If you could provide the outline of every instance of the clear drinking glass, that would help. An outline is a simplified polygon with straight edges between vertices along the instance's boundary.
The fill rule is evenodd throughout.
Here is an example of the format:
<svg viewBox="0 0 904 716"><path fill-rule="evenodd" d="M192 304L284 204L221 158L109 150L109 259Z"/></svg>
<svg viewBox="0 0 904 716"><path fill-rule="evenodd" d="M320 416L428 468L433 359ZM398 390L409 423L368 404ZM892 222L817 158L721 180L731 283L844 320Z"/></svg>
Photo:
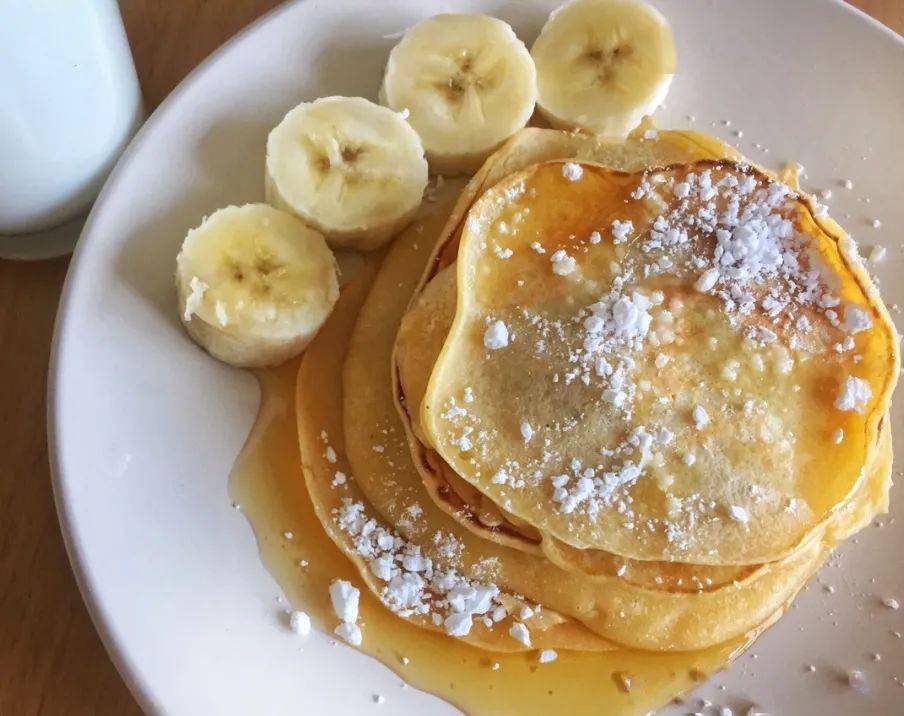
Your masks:
<svg viewBox="0 0 904 716"><path fill-rule="evenodd" d="M140 89L116 0L0 0L0 258L41 258L68 253L72 249L86 214L110 170L144 118Z"/></svg>

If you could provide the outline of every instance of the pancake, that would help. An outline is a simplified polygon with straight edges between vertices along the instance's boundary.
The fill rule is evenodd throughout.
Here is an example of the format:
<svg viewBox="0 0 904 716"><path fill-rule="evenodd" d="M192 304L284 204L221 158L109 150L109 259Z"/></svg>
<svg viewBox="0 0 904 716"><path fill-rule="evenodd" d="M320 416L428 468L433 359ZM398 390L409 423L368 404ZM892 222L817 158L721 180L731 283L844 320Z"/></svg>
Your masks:
<svg viewBox="0 0 904 716"><path fill-rule="evenodd" d="M588 576L617 576L630 583L650 589L692 592L709 591L752 575L759 565L719 566L631 560L600 550L578 550L550 536L527 532L528 528L500 508L496 507L497 520L490 525L479 515L492 509L484 495L474 496L459 484L465 482L433 451L418 443L428 465L421 473L428 491L439 506L477 535L524 550L543 553L553 563L562 568ZM415 406L420 405L431 370L453 319L455 308L454 267L447 267L433 278L410 307L402 321L396 341L395 354L399 385L406 400ZM412 432L418 436L422 435L415 410ZM511 535L522 535L522 541L515 540ZM876 505L882 509L881 499Z"/></svg>
<svg viewBox="0 0 904 716"><path fill-rule="evenodd" d="M591 135L528 127L518 133L490 158L465 188L439 238L415 297L417 301L429 304L436 300L426 287L438 273L453 264L462 220L476 196L505 175L535 163L555 158L584 158L628 170L680 161L690 161L703 158L739 158L740 154L735 149L715 138L698 132L663 130L648 138L652 124L645 122L626 140L611 140ZM538 530L502 509L460 477L425 442L416 417L400 402L398 407L411 444L412 456L430 494L440 506L478 534L526 551L541 552L541 538ZM401 361L410 361L409 379L418 381L406 389L396 384L399 399L409 396L414 413L419 409L429 375L425 368L432 368L452 321L452 312L448 310L450 298L444 287L443 294L435 297L447 302L442 311L446 324L442 332L429 322L423 327L419 321L402 321L398 341L403 346L393 361L397 369ZM439 313L432 305L424 305L419 315L437 321ZM554 560L564 553L560 550L552 550ZM445 281L454 281L450 271ZM393 380L398 381L397 370Z"/></svg>
<svg viewBox="0 0 904 716"><path fill-rule="evenodd" d="M331 401L324 415L310 415L311 406L299 401L307 477L314 501L321 499L316 489L333 494L323 486L332 473L317 459L316 446L322 420L330 417L329 436L335 444L337 424L341 421L342 448L348 461L349 480L387 524L394 526L402 538L419 547L440 569L452 566L468 579L491 579L504 592L521 595L529 602L577 620L607 640L642 649L670 651L696 649L740 637L775 617L820 564L828 546L815 537L784 560L760 568L747 578L712 591L692 594L644 589L618 578L603 575L591 580L555 567L546 559L479 538L437 507L429 496L411 459L404 430L394 406L394 394L386 378L390 374L392 351L399 324L433 248L410 231L395 240L358 315L345 360L341 391L317 378L328 368L333 371L342 353L319 353L324 371L311 364L318 352L309 353L307 385L315 384L319 402ZM321 519L330 520L330 508L320 510ZM455 563L444 545L454 544Z"/></svg>
<svg viewBox="0 0 904 716"><path fill-rule="evenodd" d="M745 163L704 161L643 173L621 172L597 165L550 162L513 175L481 196L470 210L458 250L457 315L427 387L420 422L428 442L456 473L509 513L574 548L601 550L632 559L718 565L749 565L787 558L853 495L876 456L879 427L898 373L898 346L889 317L845 236L830 233L837 226L813 215L814 205ZM831 438L840 429L845 435L839 444Z"/></svg>

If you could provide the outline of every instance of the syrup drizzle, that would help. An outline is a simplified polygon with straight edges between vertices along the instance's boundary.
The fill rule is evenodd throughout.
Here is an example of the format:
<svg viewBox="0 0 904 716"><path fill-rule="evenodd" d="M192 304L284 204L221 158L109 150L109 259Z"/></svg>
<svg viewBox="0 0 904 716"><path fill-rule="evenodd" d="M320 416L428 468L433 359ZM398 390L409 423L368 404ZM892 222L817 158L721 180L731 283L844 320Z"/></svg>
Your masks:
<svg viewBox="0 0 904 716"><path fill-rule="evenodd" d="M260 412L229 478L230 497L241 507L255 533L262 560L293 606L309 613L317 629L330 633L336 624L328 597L328 584L335 578L350 579L362 588L360 624L365 638L361 649L377 659L412 686L434 694L471 714L606 714L612 716L647 714L688 690L725 665L744 644L739 641L697 652L662 654L627 649L606 653L559 652L557 661L540 665L536 653L498 654L483 651L441 634L421 629L388 612L361 583L355 569L324 532L310 502L301 471L294 412L296 360L284 366L258 372L262 396ZM283 536L286 531L294 533L290 541Z"/></svg>

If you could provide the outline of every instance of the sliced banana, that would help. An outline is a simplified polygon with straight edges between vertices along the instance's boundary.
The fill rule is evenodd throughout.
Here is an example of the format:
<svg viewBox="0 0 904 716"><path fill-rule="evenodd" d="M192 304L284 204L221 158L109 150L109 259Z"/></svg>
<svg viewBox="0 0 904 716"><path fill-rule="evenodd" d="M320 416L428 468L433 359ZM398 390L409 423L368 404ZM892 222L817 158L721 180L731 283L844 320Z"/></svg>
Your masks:
<svg viewBox="0 0 904 716"><path fill-rule="evenodd" d="M329 97L297 105L268 136L266 164L266 194L268 203L293 213L324 234L332 247L371 250L379 247L410 222L419 207L428 178L428 168L420 138L408 123L397 113L362 98Z"/></svg>
<svg viewBox="0 0 904 716"><path fill-rule="evenodd" d="M264 204L250 204L240 207L231 206L217 211L188 233L177 258L176 281L181 319L190 336L216 358L238 367L259 367L277 365L301 352L329 315L339 295L336 262L322 235L291 215Z"/></svg>
<svg viewBox="0 0 904 716"><path fill-rule="evenodd" d="M390 53L381 90L381 102L400 112L408 111L408 120L421 136L432 171L442 174L473 172L494 149L528 122L536 104L536 72L530 54L509 25L501 20L483 15L441 14L426 20L409 29Z"/></svg>
<svg viewBox="0 0 904 716"><path fill-rule="evenodd" d="M531 50L537 68L540 111L552 125L561 128L580 128L605 136L624 137L663 102L675 72L676 57L673 36L669 23L658 10L639 0L573 0L551 14Z"/></svg>

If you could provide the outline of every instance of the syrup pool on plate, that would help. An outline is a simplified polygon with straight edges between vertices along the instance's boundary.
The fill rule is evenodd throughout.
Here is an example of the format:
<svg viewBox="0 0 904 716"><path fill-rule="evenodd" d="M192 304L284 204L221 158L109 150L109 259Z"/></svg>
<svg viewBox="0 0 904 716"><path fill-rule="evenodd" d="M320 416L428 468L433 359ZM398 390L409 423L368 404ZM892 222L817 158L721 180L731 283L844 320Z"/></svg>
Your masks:
<svg viewBox="0 0 904 716"><path fill-rule="evenodd" d="M502 655L478 649L440 633L424 630L392 614L365 588L361 588L360 623L365 641L359 648L382 662L412 686L430 692L471 714L605 714L612 716L643 715L667 703L727 664L746 642L738 640L702 651L679 653L653 653L627 649L604 653L559 651L556 661L540 665L536 651ZM356 569L324 532L311 504L302 474L295 420L295 382L298 360L283 366L257 372L262 392L260 412L230 477L230 495L252 525L264 564L277 581L294 608L306 611L319 629L330 634L338 622L332 611L327 587L337 577L359 583ZM312 655L311 668L317 668Z"/></svg>

